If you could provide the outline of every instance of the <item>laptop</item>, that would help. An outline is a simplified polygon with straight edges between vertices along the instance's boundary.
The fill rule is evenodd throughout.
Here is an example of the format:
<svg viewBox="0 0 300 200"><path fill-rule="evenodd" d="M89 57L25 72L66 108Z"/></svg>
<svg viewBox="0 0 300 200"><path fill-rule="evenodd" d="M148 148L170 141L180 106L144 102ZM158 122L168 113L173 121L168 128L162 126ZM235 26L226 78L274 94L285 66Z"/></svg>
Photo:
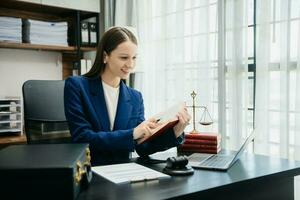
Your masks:
<svg viewBox="0 0 300 200"><path fill-rule="evenodd" d="M230 152L222 152L217 154L213 154L195 153L191 155L188 157L189 161L189 165L193 167L194 168L208 169L217 170L221 170L225 171L229 169L240 157L243 152L250 142L254 139L254 134L255 136L254 129L252 132L247 138L236 153L232 151Z"/></svg>

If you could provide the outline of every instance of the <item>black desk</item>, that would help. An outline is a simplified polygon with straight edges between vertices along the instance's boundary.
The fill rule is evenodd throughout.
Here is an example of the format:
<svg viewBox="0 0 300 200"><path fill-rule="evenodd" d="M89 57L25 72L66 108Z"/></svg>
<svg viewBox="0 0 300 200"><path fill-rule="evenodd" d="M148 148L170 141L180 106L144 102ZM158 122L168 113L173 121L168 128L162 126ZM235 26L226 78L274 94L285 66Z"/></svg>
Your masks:
<svg viewBox="0 0 300 200"><path fill-rule="evenodd" d="M212 171L206 170L195 170L194 175L182 177L173 177L169 179L158 181L143 182L131 184L117 185L106 180L94 174L90 187L85 191L80 194L78 200L82 200L111 199L115 200L124 199L148 200L165 199L219 199L247 199L251 200L258 199L281 199L285 200L294 199L294 176L300 175L300 162L296 162L264 156L248 154L244 154L227 172ZM161 171L165 164L158 164L150 167Z"/></svg>

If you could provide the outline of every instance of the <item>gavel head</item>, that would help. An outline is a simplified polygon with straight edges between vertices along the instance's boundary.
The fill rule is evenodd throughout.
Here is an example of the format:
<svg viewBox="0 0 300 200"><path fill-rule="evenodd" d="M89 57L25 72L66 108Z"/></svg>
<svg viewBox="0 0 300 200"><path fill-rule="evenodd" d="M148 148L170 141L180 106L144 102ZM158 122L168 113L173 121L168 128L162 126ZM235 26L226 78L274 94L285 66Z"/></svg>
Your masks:
<svg viewBox="0 0 300 200"><path fill-rule="evenodd" d="M171 157L167 159L167 163L166 167L172 169L181 169L185 167L188 163L188 159L185 155L183 156L175 157Z"/></svg>

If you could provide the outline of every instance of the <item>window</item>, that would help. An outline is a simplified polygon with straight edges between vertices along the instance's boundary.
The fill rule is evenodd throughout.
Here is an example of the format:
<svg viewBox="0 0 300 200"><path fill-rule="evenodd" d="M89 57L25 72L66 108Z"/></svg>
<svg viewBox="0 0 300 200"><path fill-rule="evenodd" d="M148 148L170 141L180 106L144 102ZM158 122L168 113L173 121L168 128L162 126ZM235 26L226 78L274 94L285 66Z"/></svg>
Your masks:
<svg viewBox="0 0 300 200"><path fill-rule="evenodd" d="M217 0L198 1L192 0L180 1L182 0L154 0L152 1L138 1L139 18L138 23L142 47L140 59L142 60L139 64L144 65L143 69L146 75L143 93L145 101L146 116L150 116L156 112L160 111L180 100L187 102L187 105L192 105L192 99L191 94L194 90L197 94L196 99L196 105L203 105L207 106L215 122L212 127L205 127L201 126L197 123L197 130L212 130L217 131L218 127L217 116L218 118L217 85L218 78L217 67L217 50L218 44L217 23ZM196 111L196 123L200 120L202 109ZM192 130L192 127L188 127L187 130ZM151 90L150 87L153 88L153 84L155 89Z"/></svg>

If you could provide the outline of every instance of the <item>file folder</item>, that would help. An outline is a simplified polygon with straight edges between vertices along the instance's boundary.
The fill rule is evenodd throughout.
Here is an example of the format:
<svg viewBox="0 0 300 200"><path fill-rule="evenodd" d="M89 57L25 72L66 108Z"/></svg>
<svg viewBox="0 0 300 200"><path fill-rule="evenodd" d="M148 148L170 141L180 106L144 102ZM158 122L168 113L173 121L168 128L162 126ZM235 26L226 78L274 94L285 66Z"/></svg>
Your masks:
<svg viewBox="0 0 300 200"><path fill-rule="evenodd" d="M89 44L89 27L88 22L83 22L82 20L81 25L81 45L84 46L88 46Z"/></svg>
<svg viewBox="0 0 300 200"><path fill-rule="evenodd" d="M90 42L90 46L96 46L98 41L97 39L98 35L97 27L96 23L92 22L87 23L89 24L89 28Z"/></svg>
<svg viewBox="0 0 300 200"><path fill-rule="evenodd" d="M77 61L74 61L73 64L72 75L74 76L76 76L80 75L79 73L80 67L80 65L81 63Z"/></svg>
<svg viewBox="0 0 300 200"><path fill-rule="evenodd" d="M81 63L80 66L80 74L83 75L87 73L86 59L81 59L80 62Z"/></svg>

